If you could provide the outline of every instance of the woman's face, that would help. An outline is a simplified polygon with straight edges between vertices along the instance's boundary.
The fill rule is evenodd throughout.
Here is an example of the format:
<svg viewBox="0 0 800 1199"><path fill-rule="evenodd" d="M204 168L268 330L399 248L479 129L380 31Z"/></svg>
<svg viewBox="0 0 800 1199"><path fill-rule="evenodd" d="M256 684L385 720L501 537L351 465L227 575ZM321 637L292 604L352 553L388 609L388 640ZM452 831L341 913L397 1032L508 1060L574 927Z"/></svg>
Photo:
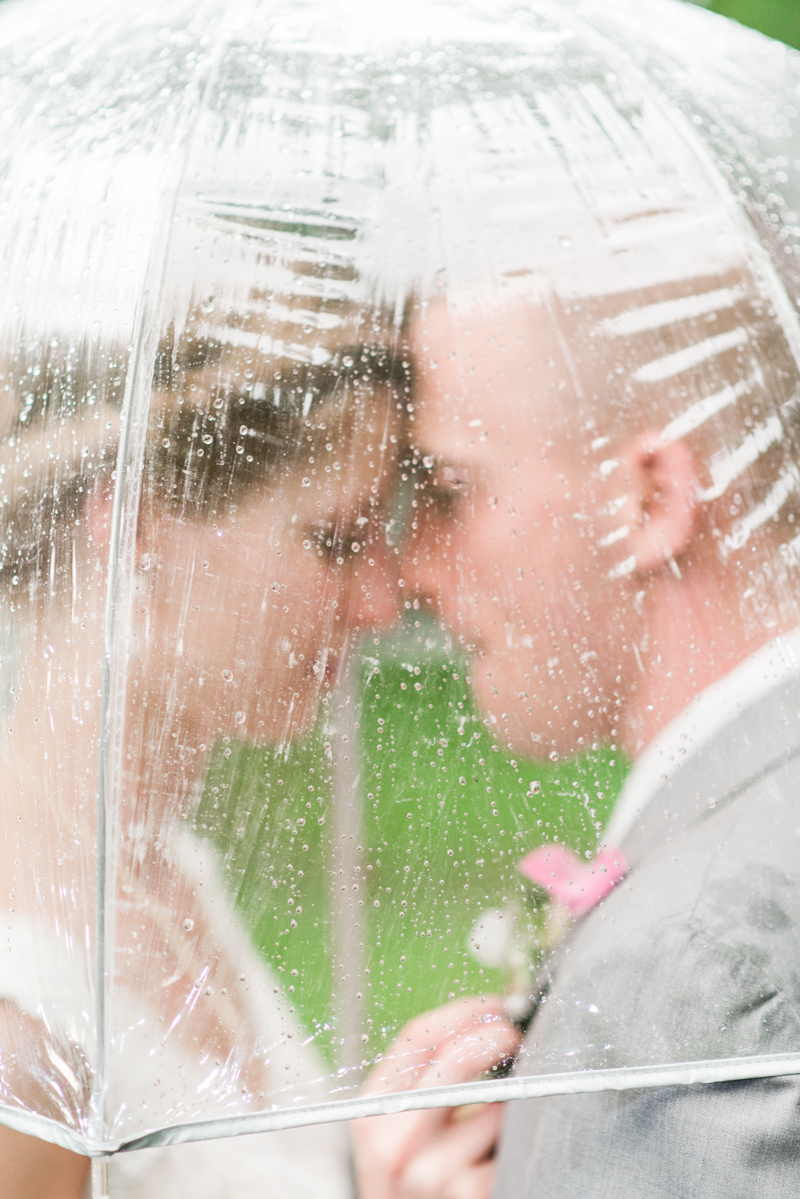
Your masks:
<svg viewBox="0 0 800 1199"><path fill-rule="evenodd" d="M246 493L239 503L195 523L156 502L140 533L136 640L143 684L151 708L179 733L206 745L219 735L239 735L258 742L279 742L306 729L335 679L345 643L355 628L390 624L396 616L395 570L386 548L383 506L394 481L393 401L377 394L355 416L347 435L310 447L307 458L276 481Z"/></svg>

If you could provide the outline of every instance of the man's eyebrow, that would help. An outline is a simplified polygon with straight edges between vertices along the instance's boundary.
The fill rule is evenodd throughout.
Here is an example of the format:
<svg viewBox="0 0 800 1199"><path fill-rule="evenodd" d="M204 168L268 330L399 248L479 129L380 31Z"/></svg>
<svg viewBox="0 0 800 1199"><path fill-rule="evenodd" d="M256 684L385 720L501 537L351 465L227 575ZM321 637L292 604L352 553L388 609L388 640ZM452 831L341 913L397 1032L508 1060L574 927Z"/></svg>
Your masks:
<svg viewBox="0 0 800 1199"><path fill-rule="evenodd" d="M472 484L480 483L485 472L474 464L441 456L429 455L422 459L426 480L434 486L444 487L467 483Z"/></svg>
<svg viewBox="0 0 800 1199"><path fill-rule="evenodd" d="M438 476L443 472L456 472L463 469L460 464L444 455L432 454L420 454L418 458L418 462L421 466L428 477Z"/></svg>
<svg viewBox="0 0 800 1199"><path fill-rule="evenodd" d="M448 479L454 477L460 477L470 473L470 469L466 464L451 460L442 459L438 464L438 473Z"/></svg>

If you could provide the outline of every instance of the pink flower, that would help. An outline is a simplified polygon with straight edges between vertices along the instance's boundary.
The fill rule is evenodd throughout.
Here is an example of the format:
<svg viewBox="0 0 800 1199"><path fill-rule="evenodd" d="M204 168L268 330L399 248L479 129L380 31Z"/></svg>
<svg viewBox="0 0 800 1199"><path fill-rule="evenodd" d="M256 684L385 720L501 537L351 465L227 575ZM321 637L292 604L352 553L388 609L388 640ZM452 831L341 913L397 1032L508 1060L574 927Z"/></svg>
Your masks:
<svg viewBox="0 0 800 1199"><path fill-rule="evenodd" d="M567 908L573 919L581 916L602 900L626 874L628 866L625 856L620 849L604 848L590 862L582 862L574 853L559 845L545 845L530 853L518 863L518 869L535 883L550 893L555 901Z"/></svg>

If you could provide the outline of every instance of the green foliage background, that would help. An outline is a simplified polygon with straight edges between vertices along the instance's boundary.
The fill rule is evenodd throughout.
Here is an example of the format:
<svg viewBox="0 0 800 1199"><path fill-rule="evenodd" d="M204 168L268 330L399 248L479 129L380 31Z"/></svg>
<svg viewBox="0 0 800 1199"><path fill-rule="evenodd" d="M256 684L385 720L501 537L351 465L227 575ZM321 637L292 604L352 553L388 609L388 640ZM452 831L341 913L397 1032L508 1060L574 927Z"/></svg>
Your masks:
<svg viewBox="0 0 800 1199"><path fill-rule="evenodd" d="M712 11L732 18L771 37L781 40L796 48L800 48L800 0L714 0L702 5Z"/></svg>
<svg viewBox="0 0 800 1199"><path fill-rule="evenodd" d="M342 883L335 872L332 753L342 752L323 722L304 743L265 752L242 744L220 745L197 813L196 832L214 840L239 907L261 952L277 969L307 1027L331 1060L336 1060L337 996L361 993L367 1056L383 1046L409 1017L461 993L502 989L500 971L484 971L467 950L468 933L481 910L503 906L523 888L516 862L542 842L558 840L583 853L592 850L625 775L626 761L610 747L596 747L575 761L551 764L511 758L494 739L471 700L466 663L447 654L441 630L412 611L403 627L381 638L373 653L362 655L358 715L360 746L348 747L360 760L359 801L362 807L361 871L355 909L363 947L363 963L338 961L332 910Z"/></svg>

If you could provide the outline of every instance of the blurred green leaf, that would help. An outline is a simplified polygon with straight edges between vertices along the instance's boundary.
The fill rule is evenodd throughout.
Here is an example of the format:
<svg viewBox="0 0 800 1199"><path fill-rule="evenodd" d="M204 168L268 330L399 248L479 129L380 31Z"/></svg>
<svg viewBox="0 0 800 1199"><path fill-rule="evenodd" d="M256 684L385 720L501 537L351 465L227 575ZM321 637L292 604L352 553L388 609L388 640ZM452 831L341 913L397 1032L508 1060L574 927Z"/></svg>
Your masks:
<svg viewBox="0 0 800 1199"><path fill-rule="evenodd" d="M757 30L771 37L782 41L800 50L800 0L713 0L702 5L709 10L734 19L744 25Z"/></svg>

